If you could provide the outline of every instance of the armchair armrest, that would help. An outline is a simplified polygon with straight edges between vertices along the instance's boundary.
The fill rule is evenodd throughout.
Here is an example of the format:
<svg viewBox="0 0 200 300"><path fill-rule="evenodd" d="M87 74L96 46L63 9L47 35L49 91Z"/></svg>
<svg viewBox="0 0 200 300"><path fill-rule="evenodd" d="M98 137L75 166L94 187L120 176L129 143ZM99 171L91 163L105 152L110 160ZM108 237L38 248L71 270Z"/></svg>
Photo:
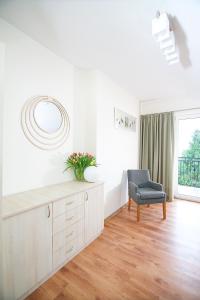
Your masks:
<svg viewBox="0 0 200 300"><path fill-rule="evenodd" d="M150 187L158 191L163 191L163 185L162 184L151 181L148 182L148 183Z"/></svg>
<svg viewBox="0 0 200 300"><path fill-rule="evenodd" d="M129 181L128 184L129 198L136 199L137 197L138 186L133 182L131 181Z"/></svg>

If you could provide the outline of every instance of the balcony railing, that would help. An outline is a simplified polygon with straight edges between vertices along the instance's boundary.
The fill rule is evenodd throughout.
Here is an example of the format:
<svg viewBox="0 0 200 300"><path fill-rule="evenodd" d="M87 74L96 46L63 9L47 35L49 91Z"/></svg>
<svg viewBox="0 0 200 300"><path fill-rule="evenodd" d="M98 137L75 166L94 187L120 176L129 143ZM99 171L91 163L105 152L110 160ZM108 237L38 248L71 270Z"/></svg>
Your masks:
<svg viewBox="0 0 200 300"><path fill-rule="evenodd" d="M178 184L180 185L196 187L200 188L200 158L178 157Z"/></svg>

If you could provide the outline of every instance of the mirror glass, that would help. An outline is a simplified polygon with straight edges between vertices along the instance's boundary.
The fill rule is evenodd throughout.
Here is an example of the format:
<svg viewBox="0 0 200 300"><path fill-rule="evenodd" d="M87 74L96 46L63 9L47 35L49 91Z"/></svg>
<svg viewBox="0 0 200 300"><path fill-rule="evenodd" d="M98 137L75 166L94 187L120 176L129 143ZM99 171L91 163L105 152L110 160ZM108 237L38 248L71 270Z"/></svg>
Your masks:
<svg viewBox="0 0 200 300"><path fill-rule="evenodd" d="M48 133L55 133L60 127L62 122L62 118L61 113L58 107L53 103L46 101L42 101L38 103L35 108L34 113L35 122L36 122L39 128Z"/></svg>

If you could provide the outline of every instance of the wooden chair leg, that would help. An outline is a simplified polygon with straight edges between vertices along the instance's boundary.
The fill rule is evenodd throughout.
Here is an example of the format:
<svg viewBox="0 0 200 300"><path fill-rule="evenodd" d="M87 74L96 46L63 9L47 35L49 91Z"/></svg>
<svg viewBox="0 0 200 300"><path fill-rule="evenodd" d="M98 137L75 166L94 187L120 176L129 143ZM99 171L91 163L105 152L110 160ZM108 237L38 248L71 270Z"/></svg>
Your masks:
<svg viewBox="0 0 200 300"><path fill-rule="evenodd" d="M137 222L141 221L140 220L140 206L141 205L137 204Z"/></svg>
<svg viewBox="0 0 200 300"><path fill-rule="evenodd" d="M130 212L131 202L131 198L129 198L128 205L128 209Z"/></svg>
<svg viewBox="0 0 200 300"><path fill-rule="evenodd" d="M166 217L166 201L164 201L162 205L163 205L163 218L165 221Z"/></svg>

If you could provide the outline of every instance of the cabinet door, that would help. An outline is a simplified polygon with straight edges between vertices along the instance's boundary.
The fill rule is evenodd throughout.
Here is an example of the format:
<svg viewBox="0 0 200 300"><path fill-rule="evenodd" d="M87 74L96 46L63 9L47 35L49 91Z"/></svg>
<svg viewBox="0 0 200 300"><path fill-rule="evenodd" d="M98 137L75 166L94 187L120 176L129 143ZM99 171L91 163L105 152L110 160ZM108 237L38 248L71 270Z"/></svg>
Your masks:
<svg viewBox="0 0 200 300"><path fill-rule="evenodd" d="M48 205L18 215L7 219L4 222L3 230L4 236L4 275L5 299L12 300L17 299L25 294L31 289L52 271L52 205Z"/></svg>
<svg viewBox="0 0 200 300"><path fill-rule="evenodd" d="M96 238L98 234L100 234L103 229L104 225L104 206L103 189L103 185L99 186L89 190L85 193L85 240L86 244L87 244L95 238Z"/></svg>

